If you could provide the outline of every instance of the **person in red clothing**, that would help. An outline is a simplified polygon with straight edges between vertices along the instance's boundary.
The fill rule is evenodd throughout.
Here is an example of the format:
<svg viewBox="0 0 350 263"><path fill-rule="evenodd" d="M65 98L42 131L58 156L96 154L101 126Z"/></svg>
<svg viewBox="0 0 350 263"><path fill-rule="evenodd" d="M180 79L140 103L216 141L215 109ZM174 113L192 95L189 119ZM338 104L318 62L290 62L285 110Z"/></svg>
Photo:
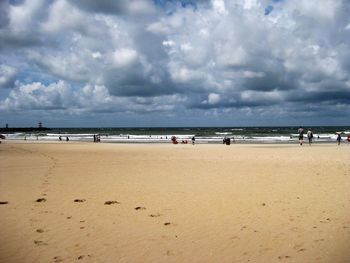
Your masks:
<svg viewBox="0 0 350 263"><path fill-rule="evenodd" d="M176 136L172 136L171 139L172 143L174 144L178 144Z"/></svg>

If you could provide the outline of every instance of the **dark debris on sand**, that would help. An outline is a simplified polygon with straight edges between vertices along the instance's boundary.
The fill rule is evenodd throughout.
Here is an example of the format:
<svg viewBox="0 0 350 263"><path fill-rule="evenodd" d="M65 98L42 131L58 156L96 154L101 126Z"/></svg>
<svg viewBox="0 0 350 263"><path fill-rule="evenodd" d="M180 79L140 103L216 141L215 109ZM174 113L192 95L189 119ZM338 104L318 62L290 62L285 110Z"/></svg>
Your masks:
<svg viewBox="0 0 350 263"><path fill-rule="evenodd" d="M158 214L151 214L148 216L153 217L160 217L162 215Z"/></svg>
<svg viewBox="0 0 350 263"><path fill-rule="evenodd" d="M136 210L145 210L147 208L143 207L138 206L138 207L133 208Z"/></svg>
<svg viewBox="0 0 350 263"><path fill-rule="evenodd" d="M81 203L87 201L84 199L75 199L74 202L76 202Z"/></svg>
<svg viewBox="0 0 350 263"><path fill-rule="evenodd" d="M103 204L106 205L119 204L121 203L117 201L107 201Z"/></svg>
<svg viewBox="0 0 350 263"><path fill-rule="evenodd" d="M35 201L38 202L46 202L47 201L46 198L39 198Z"/></svg>
<svg viewBox="0 0 350 263"><path fill-rule="evenodd" d="M0 201L0 205L4 205L10 203L7 201Z"/></svg>

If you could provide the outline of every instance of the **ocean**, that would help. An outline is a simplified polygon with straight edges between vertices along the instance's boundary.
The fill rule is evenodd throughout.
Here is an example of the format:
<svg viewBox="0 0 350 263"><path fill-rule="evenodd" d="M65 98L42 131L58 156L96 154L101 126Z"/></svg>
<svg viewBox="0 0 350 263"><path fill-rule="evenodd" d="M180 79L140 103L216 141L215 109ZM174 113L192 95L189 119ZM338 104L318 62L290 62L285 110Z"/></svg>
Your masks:
<svg viewBox="0 0 350 263"><path fill-rule="evenodd" d="M60 141L59 136L63 142L68 137L70 141L75 141L94 142L94 135L99 135L100 142L105 143L170 143L172 136L175 136L179 142L191 142L191 138L195 135L196 143L222 143L225 137L229 138L236 143L293 143L298 140L297 127L289 126L291 127L154 127L150 128L144 127L132 128L128 127L124 128L52 128L51 130L43 132L21 133L14 133L2 134L9 140L52 141ZM314 142L335 142L337 137L336 133L340 133L344 142L350 133L350 126L314 126L310 128L314 135ZM306 140L306 134L308 127L306 127L304 136Z"/></svg>

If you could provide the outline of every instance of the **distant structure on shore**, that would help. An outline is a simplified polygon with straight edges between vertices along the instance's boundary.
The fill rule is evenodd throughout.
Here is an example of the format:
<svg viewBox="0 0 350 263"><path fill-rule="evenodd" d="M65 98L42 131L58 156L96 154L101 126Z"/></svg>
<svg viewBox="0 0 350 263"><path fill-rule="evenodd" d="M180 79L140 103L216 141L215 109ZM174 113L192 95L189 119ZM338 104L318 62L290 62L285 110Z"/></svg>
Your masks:
<svg viewBox="0 0 350 263"><path fill-rule="evenodd" d="M52 129L43 126L42 122L38 122L38 123L37 127L9 127L8 123L4 128L0 128L0 132L3 133L20 132L28 132L45 131L50 130Z"/></svg>

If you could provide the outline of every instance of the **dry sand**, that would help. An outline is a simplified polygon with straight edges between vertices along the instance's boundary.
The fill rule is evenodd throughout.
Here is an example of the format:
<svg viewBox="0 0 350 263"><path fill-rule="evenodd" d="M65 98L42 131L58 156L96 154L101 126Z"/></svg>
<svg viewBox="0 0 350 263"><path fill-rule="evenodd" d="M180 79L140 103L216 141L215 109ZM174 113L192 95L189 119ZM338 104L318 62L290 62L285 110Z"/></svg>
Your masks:
<svg viewBox="0 0 350 263"><path fill-rule="evenodd" d="M155 144L137 145L78 143L12 143L0 143L0 201L9 203L0 205L0 262L8 263L17 262L218 262L350 262L350 145L326 144L300 147L296 145L159 145Z"/></svg>

